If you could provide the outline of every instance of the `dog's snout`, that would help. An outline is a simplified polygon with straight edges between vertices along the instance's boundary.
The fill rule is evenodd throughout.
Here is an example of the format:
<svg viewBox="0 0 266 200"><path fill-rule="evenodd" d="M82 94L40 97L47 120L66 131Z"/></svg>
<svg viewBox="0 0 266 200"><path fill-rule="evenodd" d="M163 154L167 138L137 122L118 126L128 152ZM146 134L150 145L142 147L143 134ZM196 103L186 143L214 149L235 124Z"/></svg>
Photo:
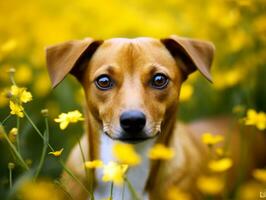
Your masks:
<svg viewBox="0 0 266 200"><path fill-rule="evenodd" d="M143 112L142 112L135 110L129 110L131 111L126 111L121 114L120 119L120 125L125 132L132 133L137 132L135 133L142 131L146 123L146 117Z"/></svg>

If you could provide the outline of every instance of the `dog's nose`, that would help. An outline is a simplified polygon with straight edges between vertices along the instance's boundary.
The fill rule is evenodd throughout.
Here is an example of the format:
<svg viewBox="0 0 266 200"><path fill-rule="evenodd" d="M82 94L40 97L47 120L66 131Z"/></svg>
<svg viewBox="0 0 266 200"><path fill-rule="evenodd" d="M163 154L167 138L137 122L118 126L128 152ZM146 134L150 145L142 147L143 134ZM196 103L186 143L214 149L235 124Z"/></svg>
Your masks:
<svg viewBox="0 0 266 200"><path fill-rule="evenodd" d="M131 111L126 111L121 114L120 119L120 125L123 129L125 132L130 133L137 133L141 131L144 127L146 123L146 118L143 112L142 112L135 110L129 110Z"/></svg>

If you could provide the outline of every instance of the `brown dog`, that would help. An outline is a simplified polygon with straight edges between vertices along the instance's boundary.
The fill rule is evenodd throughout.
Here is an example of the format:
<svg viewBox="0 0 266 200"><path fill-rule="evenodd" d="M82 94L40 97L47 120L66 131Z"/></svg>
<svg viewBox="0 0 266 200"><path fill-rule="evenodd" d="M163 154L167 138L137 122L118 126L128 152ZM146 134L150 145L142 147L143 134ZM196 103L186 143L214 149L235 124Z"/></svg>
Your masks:
<svg viewBox="0 0 266 200"><path fill-rule="evenodd" d="M125 142L141 142L135 145L140 154L144 154L151 145L158 142L174 148L177 154L172 161L151 163L147 159L142 161L141 166L134 168L128 175L136 190L145 197L149 196L149 199L163 199L164 191L172 184L178 184L181 188L192 191L191 185L195 182L196 175L200 170L202 150L193 137L179 125L177 130L176 120L179 92L182 83L190 73L198 69L207 79L211 80L209 69L213 58L214 48L213 43L197 40L193 40L176 36L160 40L149 38L123 39L119 38L102 41L96 41L90 38L79 41L72 41L49 47L47 51L47 66L54 87L69 73L75 75L83 86L86 95L87 107L86 112L87 116L88 136L88 159L102 159L105 163L113 159L110 153L113 141L118 140ZM82 163L78 150L74 150L69 162L70 167L82 178ZM96 179L98 186L95 190L96 198L108 197L109 190L100 181L96 172ZM115 189L114 199L119 199L119 189ZM71 189L70 190L81 195L81 191ZM127 195L126 200L131 198Z"/></svg>
<svg viewBox="0 0 266 200"><path fill-rule="evenodd" d="M160 200L165 199L165 192L168 187L174 185L196 196L195 181L198 174L202 171L204 161L205 147L181 124L177 124L176 118L177 114L179 93L181 85L188 75L197 69L211 82L210 69L214 52L214 45L209 42L174 36L164 39L160 40L149 38L126 39L118 38L100 41L89 38L82 40L72 41L52 46L47 49L47 66L54 87L61 82L68 73L73 74L81 83L85 91L87 104L86 115L87 134L83 138L82 145L87 151L87 160L102 159L105 163L114 159L111 153L112 146L116 140L124 142L134 143L137 150L143 157L141 166L130 169L127 176L137 191L145 199ZM173 160L169 161L152 162L145 157L146 151L155 143L162 143L175 149L176 154ZM85 181L85 175L82 166L82 160L77 146L72 152L67 165L81 178ZM107 198L109 193L109 185L101 182L100 172L96 170L95 175L96 184L95 191L96 199ZM72 181L65 175L65 182L75 199L87 199L86 194ZM115 187L113 200L121 199L122 189ZM125 199L131 199L127 188L125 194Z"/></svg>

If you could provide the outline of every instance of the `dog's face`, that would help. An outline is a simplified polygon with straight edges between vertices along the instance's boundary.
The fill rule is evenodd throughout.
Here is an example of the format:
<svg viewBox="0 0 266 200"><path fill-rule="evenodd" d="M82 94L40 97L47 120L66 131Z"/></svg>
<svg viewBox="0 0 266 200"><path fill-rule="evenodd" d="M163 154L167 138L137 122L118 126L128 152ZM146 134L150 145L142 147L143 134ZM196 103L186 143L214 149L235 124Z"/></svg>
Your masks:
<svg viewBox="0 0 266 200"><path fill-rule="evenodd" d="M173 107L177 102L181 80L181 73L174 59L169 52L159 40L147 38L139 38L137 39L111 39L104 42L93 55L85 71L83 82L88 103L88 109L94 112L93 114L101 121L104 133L112 138L127 141L135 141L147 139L155 136L161 131L161 124L164 119L167 108Z"/></svg>
<svg viewBox="0 0 266 200"><path fill-rule="evenodd" d="M173 39L160 40L149 38L144 38L128 39L116 38L101 42L89 41L86 47L86 42L80 42L78 45L72 42L70 46L63 44L48 49L47 60L49 69L54 85L56 84L70 71L78 78L84 87L89 111L100 124L103 132L113 139L129 142L136 142L145 140L154 137L160 133L162 124L171 114L175 114L181 84L188 74L198 68L209 79L208 68L211 62L213 51L213 47L208 43L193 41L189 45L185 39L179 43ZM58 65L61 65L61 72L58 72ZM61 58L63 54L67 55Z"/></svg>

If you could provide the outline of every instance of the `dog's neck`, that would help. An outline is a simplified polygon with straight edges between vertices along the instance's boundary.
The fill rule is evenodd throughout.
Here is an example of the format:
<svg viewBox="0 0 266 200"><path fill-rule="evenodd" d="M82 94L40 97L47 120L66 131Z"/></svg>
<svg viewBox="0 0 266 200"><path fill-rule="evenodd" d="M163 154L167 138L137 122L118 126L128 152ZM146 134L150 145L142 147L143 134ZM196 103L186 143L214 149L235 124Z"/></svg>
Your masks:
<svg viewBox="0 0 266 200"><path fill-rule="evenodd" d="M129 180L133 187L136 191L143 199L147 199L147 195L145 191L146 182L149 176L151 167L150 165L150 161L147 157L147 152L155 142L155 139L151 139L146 141L136 144L134 146L138 154L140 155L142 160L140 165L134 167L130 167L126 175L128 180ZM111 139L102 132L100 138L99 154L99 158L106 164L111 161L116 161L112 153L112 149L116 141ZM96 199L106 198L110 196L110 184L102 182L101 177L102 179L102 170L96 170L95 174L97 183L95 194ZM113 199L122 199L123 194L125 199L130 200L132 196L128 187L126 183L125 186L114 186L113 195ZM123 191L124 188L124 193Z"/></svg>

